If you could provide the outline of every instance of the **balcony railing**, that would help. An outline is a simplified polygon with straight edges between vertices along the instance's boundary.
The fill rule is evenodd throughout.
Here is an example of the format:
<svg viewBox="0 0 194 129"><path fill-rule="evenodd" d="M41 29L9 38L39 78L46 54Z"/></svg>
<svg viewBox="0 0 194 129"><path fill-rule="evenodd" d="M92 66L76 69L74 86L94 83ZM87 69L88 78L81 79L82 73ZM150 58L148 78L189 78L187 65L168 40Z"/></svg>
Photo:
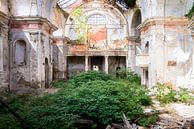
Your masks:
<svg viewBox="0 0 194 129"><path fill-rule="evenodd" d="M148 67L149 65L149 61L150 63L149 59L149 55L147 54L137 54L136 57L136 66L143 67Z"/></svg>

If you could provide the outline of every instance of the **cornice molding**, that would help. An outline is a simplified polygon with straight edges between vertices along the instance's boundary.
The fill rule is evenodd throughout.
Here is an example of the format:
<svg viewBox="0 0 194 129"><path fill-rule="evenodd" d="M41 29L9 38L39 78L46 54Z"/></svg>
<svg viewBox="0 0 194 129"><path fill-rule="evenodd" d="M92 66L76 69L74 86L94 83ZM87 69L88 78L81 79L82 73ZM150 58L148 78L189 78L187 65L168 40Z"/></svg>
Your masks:
<svg viewBox="0 0 194 129"><path fill-rule="evenodd" d="M17 16L16 18L15 16L12 20L13 24L14 23L13 27L15 24L23 24L24 22L24 24L28 23L35 24L44 25L42 26L46 25L50 28L51 32L53 32L57 30L58 28L53 24L46 18L41 17L37 16Z"/></svg>

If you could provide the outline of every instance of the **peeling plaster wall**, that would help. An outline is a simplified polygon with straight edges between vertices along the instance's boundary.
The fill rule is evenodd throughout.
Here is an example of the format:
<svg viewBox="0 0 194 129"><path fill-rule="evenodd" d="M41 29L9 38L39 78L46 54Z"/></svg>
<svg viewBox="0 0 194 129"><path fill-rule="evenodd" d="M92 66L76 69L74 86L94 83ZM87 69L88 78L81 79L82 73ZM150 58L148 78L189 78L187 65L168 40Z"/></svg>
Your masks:
<svg viewBox="0 0 194 129"><path fill-rule="evenodd" d="M68 77L71 77L77 74L85 71L85 57L81 56L75 56L77 57L72 56L68 56L70 57L67 57L67 65Z"/></svg>
<svg viewBox="0 0 194 129"><path fill-rule="evenodd" d="M127 50L128 48L126 38L128 35L127 26L127 22L125 18L118 9L105 3L97 1L93 1L82 5L83 11L83 15L79 17L75 17L72 12L67 20L65 28L65 36L70 38L70 40L77 40L80 36L78 32L77 34L77 29L79 26L78 18L86 17L87 21L86 20L85 26L89 26L88 27L82 29L83 36L81 36L85 39L88 39L82 42L82 44L86 44L89 46L89 50L100 50L104 51L109 50ZM89 20L91 20L91 21L95 19L95 17L101 17L101 20L98 21L102 23L97 23L91 24Z"/></svg>
<svg viewBox="0 0 194 129"><path fill-rule="evenodd" d="M2 87L6 87L8 86L9 78L9 54L8 39L8 30L4 28L2 28L0 27L1 32L0 37L0 88Z"/></svg>
<svg viewBox="0 0 194 129"><path fill-rule="evenodd" d="M53 68L54 72L53 70L54 78L55 80L59 79L60 80L65 78L66 80L67 72L67 56L66 58L67 52L67 46L65 41L61 40L56 40L54 45L53 48L53 62L54 60L53 64L54 63L53 67L55 68Z"/></svg>
<svg viewBox="0 0 194 129"><path fill-rule="evenodd" d="M1 0L0 3L0 11L6 14L8 14L9 13L8 8L8 0Z"/></svg>
<svg viewBox="0 0 194 129"><path fill-rule="evenodd" d="M139 0L140 5L142 13L142 19L143 21L149 18L156 17L165 17L163 16L170 17L183 17L191 8L193 4L193 0Z"/></svg>
<svg viewBox="0 0 194 129"><path fill-rule="evenodd" d="M52 15L53 7L53 3L57 3L55 1L51 0L11 0L11 4L12 14L15 16L40 16L46 18L51 21L52 21Z"/></svg>
<svg viewBox="0 0 194 129"><path fill-rule="evenodd" d="M142 17L142 26L139 26L141 33L141 47L142 55L144 54L145 44L149 41L149 63L147 68L139 67L140 71L136 69L137 73L139 71L140 75L144 78L143 71L144 69L148 69L149 73L149 85L150 87L154 86L158 82L170 82L177 86L187 87L191 73L192 66L191 61L192 63L192 49L191 51L193 41L189 32L187 19L184 18L184 16L191 8L193 4L193 0L176 0L172 1L166 0L139 0L139 5L141 11ZM189 59L185 63L180 63L175 59L175 55L174 50L178 48L182 49L186 53L190 53ZM135 12L139 8L135 8L126 12L125 15L127 17L128 21L130 36L133 36L133 31L131 27ZM134 59L133 53L128 54L133 54L131 55ZM132 64L134 62L129 62ZM134 61L136 60L131 60Z"/></svg>
<svg viewBox="0 0 194 129"><path fill-rule="evenodd" d="M190 49L192 41L190 39L189 32L186 25L187 23L185 19L178 19L181 21L185 22L184 25L179 22L175 20L174 22L168 19L165 20L168 22L172 22L166 25L164 30L164 25L161 24L150 26L148 30L144 31L142 31L141 40L142 38L141 45L141 49L144 50L146 42L149 42L149 68L148 66L149 72L149 86L153 86L158 82L169 82L177 86L183 86L188 85L189 74L192 66L190 62L191 62L191 55L188 60L189 61L187 61L183 63L179 63L177 58L175 58L175 50L178 49L184 50L185 54L188 53L192 54L192 50Z"/></svg>
<svg viewBox="0 0 194 129"><path fill-rule="evenodd" d="M118 56L114 57L108 57L109 59L108 58L109 62L109 69L108 70L110 74L114 74L116 71L116 70L118 67L122 69L126 68L126 57Z"/></svg>
<svg viewBox="0 0 194 129"><path fill-rule="evenodd" d="M11 83L12 89L24 87L40 88L44 88L45 86L45 80L46 76L49 76L49 82L53 81L52 80L52 53L52 42L49 37L48 35L42 33L36 32L26 31L28 32L18 31L13 31L12 34L12 40L11 55L12 53L11 59L12 63L11 64ZM20 66L14 64L14 45L17 40L25 40L27 49L26 47L27 52L26 59L26 65ZM48 59L49 67L49 72L45 74L45 61L46 57Z"/></svg>
<svg viewBox="0 0 194 129"><path fill-rule="evenodd" d="M1 87L8 88L9 76L9 54L8 37L8 24L9 16L8 18L9 13L8 8L8 1L6 0L1 0L0 3L0 89Z"/></svg>

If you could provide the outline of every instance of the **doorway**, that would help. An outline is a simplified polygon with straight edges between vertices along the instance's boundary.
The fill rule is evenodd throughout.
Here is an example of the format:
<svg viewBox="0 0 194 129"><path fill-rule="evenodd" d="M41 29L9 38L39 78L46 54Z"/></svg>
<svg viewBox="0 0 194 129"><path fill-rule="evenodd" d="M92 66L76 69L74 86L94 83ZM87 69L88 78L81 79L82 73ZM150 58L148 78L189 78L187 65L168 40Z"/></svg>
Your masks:
<svg viewBox="0 0 194 129"><path fill-rule="evenodd" d="M45 88L49 88L49 65L48 60L49 59L45 58Z"/></svg>
<svg viewBox="0 0 194 129"><path fill-rule="evenodd" d="M147 88L149 84L149 72L147 68L145 69L143 69L143 86L144 84Z"/></svg>
<svg viewBox="0 0 194 129"><path fill-rule="evenodd" d="M97 57L91 57L91 70L96 71L103 71L104 67L103 63L104 65L104 57L100 56L95 56Z"/></svg>

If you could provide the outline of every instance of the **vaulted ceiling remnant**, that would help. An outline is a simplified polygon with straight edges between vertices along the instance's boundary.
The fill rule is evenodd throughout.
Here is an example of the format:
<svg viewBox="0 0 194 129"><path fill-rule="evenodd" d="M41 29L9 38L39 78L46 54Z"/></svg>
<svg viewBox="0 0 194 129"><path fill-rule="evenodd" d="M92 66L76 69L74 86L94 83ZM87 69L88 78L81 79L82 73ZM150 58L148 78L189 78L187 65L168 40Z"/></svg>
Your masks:
<svg viewBox="0 0 194 129"><path fill-rule="evenodd" d="M70 13L75 9L81 5L87 2L96 1L103 2L114 6L115 4L116 6L116 1L119 1L117 0L59 0L57 3L61 9L67 13Z"/></svg>
<svg viewBox="0 0 194 129"><path fill-rule="evenodd" d="M82 4L84 4L82 3L86 0L60 0L56 3L58 3L59 7L65 11L67 13L69 13L73 10L78 7Z"/></svg>

